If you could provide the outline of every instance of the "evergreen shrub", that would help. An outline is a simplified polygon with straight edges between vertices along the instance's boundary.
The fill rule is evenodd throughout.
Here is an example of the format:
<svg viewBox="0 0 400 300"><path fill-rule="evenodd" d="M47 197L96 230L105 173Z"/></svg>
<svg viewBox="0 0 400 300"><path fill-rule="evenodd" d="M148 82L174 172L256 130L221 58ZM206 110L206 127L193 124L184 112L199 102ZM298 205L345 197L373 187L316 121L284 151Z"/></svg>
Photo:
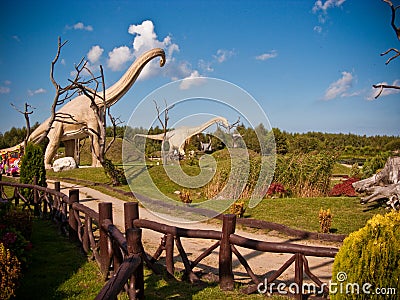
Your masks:
<svg viewBox="0 0 400 300"><path fill-rule="evenodd" d="M357 231L350 234L344 241L343 245L340 249L335 258L333 267L332 280L335 288L331 288L330 299L382 299L384 295L375 293L377 288L386 293L390 292L392 295L387 295L386 299L397 299L400 287L400 213L394 211L385 215L377 215L368 221L366 226ZM363 286L366 291L371 293L369 295L363 291ZM392 294L395 290L396 294Z"/></svg>
<svg viewBox="0 0 400 300"><path fill-rule="evenodd" d="M37 185L45 187L47 186L46 179L46 172L44 162L44 155L41 146L32 143L28 143L25 150L24 154L21 160L20 179L21 183L29 184L33 184L34 177L38 178L37 179ZM26 197L30 196L30 190L24 190L22 194Z"/></svg>

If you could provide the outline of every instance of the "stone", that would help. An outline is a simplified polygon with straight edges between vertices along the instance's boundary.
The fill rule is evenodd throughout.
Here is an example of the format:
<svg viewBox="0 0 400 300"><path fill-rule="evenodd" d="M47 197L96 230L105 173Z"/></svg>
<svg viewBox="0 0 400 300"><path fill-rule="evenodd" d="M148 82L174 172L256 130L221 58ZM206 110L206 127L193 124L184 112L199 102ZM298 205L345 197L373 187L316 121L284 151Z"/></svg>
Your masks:
<svg viewBox="0 0 400 300"><path fill-rule="evenodd" d="M53 164L53 168L54 172L58 172L75 169L78 167L73 157L64 157L62 158L56 159Z"/></svg>

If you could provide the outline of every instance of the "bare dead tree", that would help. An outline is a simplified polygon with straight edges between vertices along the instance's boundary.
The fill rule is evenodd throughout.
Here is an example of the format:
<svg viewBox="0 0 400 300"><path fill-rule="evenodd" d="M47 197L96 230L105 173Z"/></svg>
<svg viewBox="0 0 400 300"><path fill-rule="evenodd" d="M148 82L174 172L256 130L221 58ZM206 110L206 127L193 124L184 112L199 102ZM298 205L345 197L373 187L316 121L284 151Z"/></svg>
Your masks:
<svg viewBox="0 0 400 300"><path fill-rule="evenodd" d="M71 99L78 93L78 89L72 84L63 87L55 80L54 73L55 67L59 59L61 51L67 42L67 41L62 42L61 38L58 36L58 43L56 55L51 63L50 74L50 79L55 89L55 94L51 108L51 115L48 122L46 129L42 134L38 140L36 140L36 143L40 143L46 138L50 131L52 127L54 122L77 123L77 122L72 115L63 113L57 112L57 107L61 106ZM84 67L83 58L78 66L78 70L75 75L74 82L79 81L81 73Z"/></svg>
<svg viewBox="0 0 400 300"><path fill-rule="evenodd" d="M161 149L162 154L163 164L167 164L167 155L168 151L165 151L164 146L165 148L166 137L168 129L169 113L169 112L174 106L175 105L170 106L169 107L165 99L164 101L165 105L165 109L161 113L160 108L155 100L153 100L157 113L157 117L162 127L163 133L163 139ZM164 115L163 119L161 118L162 114Z"/></svg>
<svg viewBox="0 0 400 300"><path fill-rule="evenodd" d="M26 148L27 142L31 133L31 129L29 115L33 113L33 110L29 110L31 107L31 109L35 109L34 107L25 102L24 107L24 111L23 111L19 109L12 103L9 104L15 109L15 110L24 115L25 120L26 124L26 135L24 141L24 149Z"/></svg>
<svg viewBox="0 0 400 300"><path fill-rule="evenodd" d="M391 9L391 25L396 35L398 40L400 40L400 28L396 24L396 12L398 8L399 10L400 5L396 6L393 5L392 1L388 0L381 0L384 2L388 4ZM380 90L379 91L375 97L375 99L376 99L381 95L385 88L386 89L400 89L400 86L396 85L380 84L376 84L372 86L375 88ZM384 56L390 53L394 53L386 62L385 64L387 65L392 61L398 57L400 56L400 51L395 48L391 48L386 51L382 53L381 52L381 56Z"/></svg>
<svg viewBox="0 0 400 300"><path fill-rule="evenodd" d="M111 103L107 104L105 93L105 84L103 68L100 64L100 75L96 77L87 66L87 61L85 61L82 66L79 65L75 68L78 75L84 70L89 74L90 78L84 81L78 79L81 77L77 76L74 80L70 80L71 86L75 87L90 100L91 104L90 106L93 111L97 121L99 130L98 131L88 127L84 127L91 141L91 150L99 161L105 171L111 178L113 182L113 185L119 185L121 179L122 173L113 165L112 161L106 158L106 154L116 139L116 127L122 123L120 119L113 117L110 111ZM113 136L110 142L108 144L106 139L107 119L108 116L110 120L113 128ZM95 136L99 145L99 150L97 153L94 146L96 141ZM99 94L99 88L101 85L102 91ZM94 88L91 88L90 85L94 85Z"/></svg>

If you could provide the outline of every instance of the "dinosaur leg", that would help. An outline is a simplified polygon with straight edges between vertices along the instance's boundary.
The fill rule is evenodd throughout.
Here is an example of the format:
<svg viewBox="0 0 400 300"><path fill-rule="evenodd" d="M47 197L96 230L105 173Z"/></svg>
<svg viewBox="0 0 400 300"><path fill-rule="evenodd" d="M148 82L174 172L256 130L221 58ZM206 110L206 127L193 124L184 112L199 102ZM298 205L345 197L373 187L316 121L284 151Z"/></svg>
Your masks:
<svg viewBox="0 0 400 300"><path fill-rule="evenodd" d="M55 123L54 127L51 129L48 135L49 143L47 146L45 153L45 160L44 158L45 164L45 168L47 169L51 169L52 165L52 161L59 147L60 138L62 133L62 125L58 123Z"/></svg>
<svg viewBox="0 0 400 300"><path fill-rule="evenodd" d="M99 141L96 135L93 135L92 140L93 145L92 152L92 167L100 167L102 166L97 156L100 152L100 148Z"/></svg>

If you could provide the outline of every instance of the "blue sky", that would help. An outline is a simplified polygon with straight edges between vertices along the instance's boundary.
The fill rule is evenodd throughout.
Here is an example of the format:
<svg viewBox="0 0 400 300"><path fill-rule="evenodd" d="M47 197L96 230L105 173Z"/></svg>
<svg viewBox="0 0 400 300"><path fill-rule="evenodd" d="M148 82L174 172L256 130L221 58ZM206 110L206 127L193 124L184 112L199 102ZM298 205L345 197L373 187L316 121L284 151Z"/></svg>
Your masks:
<svg viewBox="0 0 400 300"><path fill-rule="evenodd" d="M24 117L10 106L10 102L22 109L26 101L35 108L30 121L43 121L49 116L54 90L49 78L50 64L56 53L58 36L69 41L63 49L55 73L59 84L65 84L81 58L86 57L94 70L103 64L107 87L116 82L137 56L152 47L163 47L167 53L167 64L161 69L155 63L145 70L132 88L112 109L113 114L127 122L136 105L155 89L174 80L200 76L206 76L226 80L242 88L252 95L264 110L272 126L291 132L304 132L311 131L353 133L364 135L399 135L400 94L387 91L375 101L372 84L385 82L391 84L400 82L400 58L385 66L386 58L379 54L399 44L390 23L390 9L387 4L378 0L358 1L352 0L300 1L76 1L61 2L37 1L3 1L0 5L0 133L14 126L24 126Z"/></svg>

